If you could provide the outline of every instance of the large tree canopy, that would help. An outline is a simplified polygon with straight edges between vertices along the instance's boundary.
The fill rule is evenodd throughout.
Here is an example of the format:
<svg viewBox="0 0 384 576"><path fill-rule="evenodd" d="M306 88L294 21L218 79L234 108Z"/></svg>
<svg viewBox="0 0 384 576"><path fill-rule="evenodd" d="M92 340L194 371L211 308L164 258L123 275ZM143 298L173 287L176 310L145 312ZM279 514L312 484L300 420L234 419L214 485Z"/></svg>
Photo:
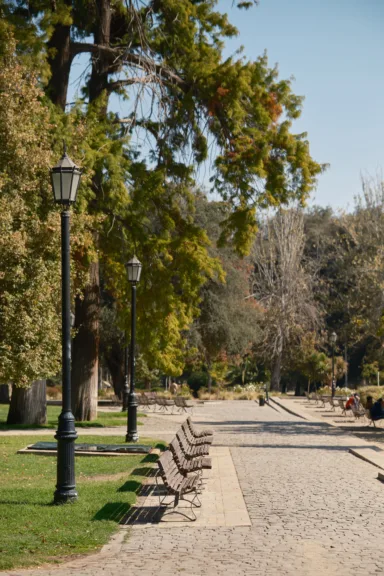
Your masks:
<svg viewBox="0 0 384 576"><path fill-rule="evenodd" d="M212 185L230 205L230 209L222 223L221 242L232 243L242 255L249 251L256 228L257 210L271 205L278 206L294 199L304 203L322 167L311 158L306 134L293 134L292 123L300 114L302 99L292 92L290 82L278 78L277 69L269 67L265 54L252 63L240 54L224 59L223 54L224 40L238 34L227 15L217 11L217 0L132 0L128 2L104 0L58 0L53 3L47 0L0 0L1 13L13 28L19 57L37 70L46 94L54 105L67 113L69 76L78 55L89 55L89 64L80 78L81 97L67 119L63 115L57 122L57 133L63 134L63 126L84 127L83 140L72 138L86 171L77 212L91 216L92 240L87 247L76 252L78 269L88 270L89 283L76 301L76 333L73 356L73 377L75 396L82 403L93 394L97 380L99 287L100 277L99 266L112 295L120 301L122 323L126 322L128 289L122 262L135 252L145 265L139 309L142 345L147 351L147 358L172 374L182 369L184 332L197 312L201 285L217 272L217 264L208 256L206 235L192 222L193 199L190 194L199 166L209 161L212 167ZM111 95L117 95L124 104L124 119L112 112ZM77 409L77 399L75 413L92 418L92 410ZM237 2L238 8L251 8L251 2Z"/></svg>

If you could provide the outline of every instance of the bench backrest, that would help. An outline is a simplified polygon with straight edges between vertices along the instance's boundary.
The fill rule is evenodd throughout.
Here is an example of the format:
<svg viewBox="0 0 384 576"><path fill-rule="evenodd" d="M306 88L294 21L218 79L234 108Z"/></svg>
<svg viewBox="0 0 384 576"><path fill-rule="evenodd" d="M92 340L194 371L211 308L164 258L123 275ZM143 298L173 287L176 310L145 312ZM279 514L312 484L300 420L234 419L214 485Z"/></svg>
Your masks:
<svg viewBox="0 0 384 576"><path fill-rule="evenodd" d="M191 446L189 445L181 428L180 428L176 434L176 437L180 445L182 451L184 455L190 455L191 453Z"/></svg>
<svg viewBox="0 0 384 576"><path fill-rule="evenodd" d="M171 451L167 449L160 457L158 461L158 465L160 474L165 485L172 490L177 491L182 481L184 480L185 476L181 474L173 455Z"/></svg>
<svg viewBox="0 0 384 576"><path fill-rule="evenodd" d="M176 437L169 443L169 448L173 454L175 460L178 466L182 468L183 464L185 461L185 457L181 449L180 444L177 438Z"/></svg>

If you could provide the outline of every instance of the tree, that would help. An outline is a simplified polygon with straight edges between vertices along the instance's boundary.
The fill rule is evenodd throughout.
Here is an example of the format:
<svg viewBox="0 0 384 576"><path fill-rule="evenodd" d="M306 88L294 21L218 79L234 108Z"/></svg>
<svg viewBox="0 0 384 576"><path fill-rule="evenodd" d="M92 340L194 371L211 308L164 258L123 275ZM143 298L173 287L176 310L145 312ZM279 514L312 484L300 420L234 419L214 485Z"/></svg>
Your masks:
<svg viewBox="0 0 384 576"><path fill-rule="evenodd" d="M208 203L204 196L199 196L197 207L197 219L207 231L211 241L211 253L220 259L224 275L219 275L207 281L201 290L200 314L196 320L192 334L191 343L199 349L208 373L208 387L211 392L212 376L215 362L241 361L241 358L249 353L252 346L258 341L260 334L258 329L259 313L257 305L253 299L249 298L250 276L250 262L246 259L241 258L229 248L222 248L218 247L220 223L224 214L229 210L228 205L213 202Z"/></svg>
<svg viewBox="0 0 384 576"><path fill-rule="evenodd" d="M168 184L191 183L195 165L207 161L209 139L216 143L218 152L214 164L213 186L231 203L232 209L223 222L222 241L232 241L241 253L248 251L256 226L255 211L257 206L279 205L295 198L303 202L314 185L321 168L311 157L305 134L291 134L291 122L300 115L301 99L293 94L289 82L278 80L277 70L269 68L265 55L252 63L240 58L222 59L223 41L237 33L225 14L215 11L215 0L193 1L155 0L129 3L98 0L92 8L82 0L54 2L4 1L5 17L17 27L19 53L39 64L46 91L53 103L63 110L67 101L68 79L74 59L78 54L89 54L91 58L91 73L83 76L84 104L90 114L94 114L104 131L92 144L94 163L87 204L88 214L107 214L104 225L93 234L99 258L120 263L115 244L112 253L105 254L108 232L119 217L128 236L134 222L130 218L129 206L136 186L141 189L142 179L156 181L157 207ZM73 379L77 398L90 398L97 371L99 332L98 302L99 286L98 259L88 261L90 283L76 303L76 336L74 342ZM179 347L179 333L192 321L188 313L181 320L172 312L166 329L174 354ZM110 96L113 92L133 103L125 119L107 113ZM150 151L144 163L137 143L146 138ZM135 130L139 133L135 146L125 142L126 129L134 138ZM102 154L106 139L110 141L113 157ZM238 8L249 8L252 2L237 2ZM130 237L128 245L131 251L139 244ZM117 130L121 124L123 138L118 139ZM153 344L160 340L155 331ZM170 261L160 263L167 267Z"/></svg>
<svg viewBox="0 0 384 576"><path fill-rule="evenodd" d="M312 330L316 330L319 324L319 311L314 301L312 288L313 278L309 270L305 268L303 261L304 241L303 214L299 209L280 210L273 218L267 219L255 241L252 253L254 268L252 280L254 297L264 311L262 323L263 329L262 351L266 360L271 363L271 390L279 389L283 358L297 347L305 335Z"/></svg>
<svg viewBox="0 0 384 576"><path fill-rule="evenodd" d="M46 424L47 413L46 404L46 380L36 380L27 388L23 387L13 386L11 400L7 420L7 424L41 425Z"/></svg>
<svg viewBox="0 0 384 576"><path fill-rule="evenodd" d="M60 289L59 247L57 239L59 232L59 221L56 214L47 212L48 205L50 149L45 127L49 122L49 116L41 101L41 94L32 71L21 64L15 56L15 44L8 26L0 21L0 383L13 382L12 397L8 419L9 423L22 423L39 424L45 420L45 399L40 403L45 386L40 379L58 372L60 359L60 325L56 299ZM28 387L34 380L33 391Z"/></svg>
<svg viewBox="0 0 384 576"><path fill-rule="evenodd" d="M13 383L12 402L10 408L10 421L20 419L19 423L29 422L35 412L38 424L42 418L38 402L45 389L44 379L60 372L60 220L58 212L54 210L49 179L49 168L53 163L54 157L51 128L56 118L44 103L43 96L34 70L22 63L16 54L16 47L11 30L5 21L0 21L0 305L0 383ZM74 217L75 244L85 244L85 237L81 230L80 219ZM26 392L33 382L34 393Z"/></svg>

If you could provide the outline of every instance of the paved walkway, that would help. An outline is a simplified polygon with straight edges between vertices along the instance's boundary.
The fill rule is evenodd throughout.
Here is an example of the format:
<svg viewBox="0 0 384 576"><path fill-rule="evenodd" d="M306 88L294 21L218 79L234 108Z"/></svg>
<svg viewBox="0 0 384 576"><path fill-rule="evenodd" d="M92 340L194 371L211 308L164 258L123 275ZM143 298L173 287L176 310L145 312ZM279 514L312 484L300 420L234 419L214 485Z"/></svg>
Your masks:
<svg viewBox="0 0 384 576"><path fill-rule="evenodd" d="M351 455L347 449L361 446L363 441L343 430L320 422L311 422L249 402L238 401L207 404L197 410L193 421L205 427L211 426L215 433L215 445L229 447L252 525L237 527L214 527L189 526L134 528L122 527L111 543L98 554L45 570L13 571L6 574L37 576L153 576L158 573L164 576L181 574L191 576L253 575L274 576L368 576L384 573L384 548L383 544L384 512L383 501L384 487L377 479L377 468ZM161 426L170 435L179 423L168 416L148 417L144 428L154 430Z"/></svg>

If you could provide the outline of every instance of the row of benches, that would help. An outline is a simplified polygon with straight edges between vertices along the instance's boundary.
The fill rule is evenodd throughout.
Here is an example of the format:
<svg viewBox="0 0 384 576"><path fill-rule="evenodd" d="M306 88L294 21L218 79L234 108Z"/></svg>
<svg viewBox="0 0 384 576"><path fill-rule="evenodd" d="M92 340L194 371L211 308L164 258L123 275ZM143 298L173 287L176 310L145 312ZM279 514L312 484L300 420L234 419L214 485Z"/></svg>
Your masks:
<svg viewBox="0 0 384 576"><path fill-rule="evenodd" d="M179 514L191 521L197 520L194 508L200 507L201 503L198 497L203 487L202 480L203 470L212 468L212 464L209 455L209 450L213 440L213 435L209 430L196 431L189 416L176 434L169 447L159 458L156 479L160 507L167 508L164 514L171 513ZM177 508L180 500L184 500L190 504L190 516ZM192 495L192 500L187 499L185 495ZM171 496L170 502L165 501Z"/></svg>
<svg viewBox="0 0 384 576"><path fill-rule="evenodd" d="M353 404L348 408L346 408L346 404L347 398L345 397L320 396L319 396L315 392L312 396L311 394L306 394L308 401L314 400L315 404L322 403L321 407L325 407L328 402L331 406L331 410L335 411L336 407L340 407L342 411L341 414L347 416L347 411L351 411L354 416L356 420L362 418L368 418L370 425L372 422L375 427L375 422L372 420L371 415L369 410L365 409L363 405L359 402L358 407Z"/></svg>
<svg viewBox="0 0 384 576"><path fill-rule="evenodd" d="M159 411L168 412L170 409L172 414L175 409L181 412L188 412L189 409L192 414L194 405L190 402L188 398L180 396L176 396L173 398L168 398L156 395L156 393L145 393L138 395L138 402L140 407L150 410L152 408L154 412L158 407Z"/></svg>

